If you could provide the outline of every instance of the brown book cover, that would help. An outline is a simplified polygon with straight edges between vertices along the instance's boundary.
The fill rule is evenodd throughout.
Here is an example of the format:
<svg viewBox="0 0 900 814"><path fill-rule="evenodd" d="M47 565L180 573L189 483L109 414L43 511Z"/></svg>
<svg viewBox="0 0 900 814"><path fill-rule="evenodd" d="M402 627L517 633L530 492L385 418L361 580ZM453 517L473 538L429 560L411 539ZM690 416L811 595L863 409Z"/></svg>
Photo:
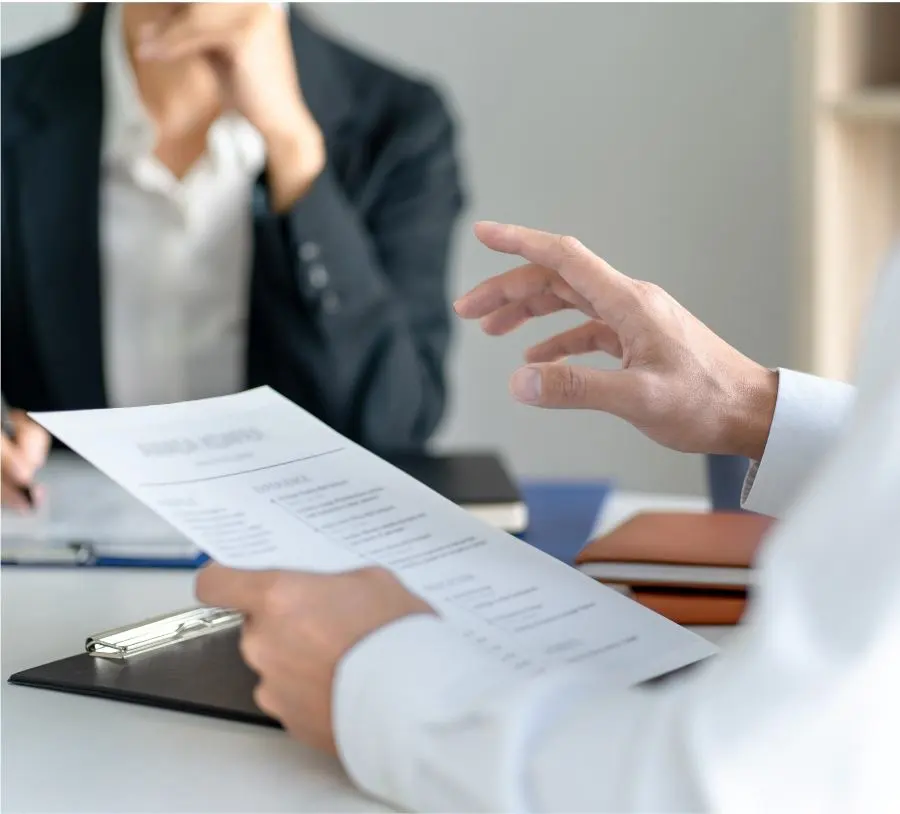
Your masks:
<svg viewBox="0 0 900 814"><path fill-rule="evenodd" d="M576 563L583 572L601 581L629 585L745 589L752 584L752 572L750 567L760 543L774 522L772 518L748 513L723 513L649 512L637 515L607 534L589 542L576 558Z"/></svg>
<svg viewBox="0 0 900 814"><path fill-rule="evenodd" d="M746 607L747 595L745 591L713 591L655 587L651 588L634 586L628 594L640 604L679 624L686 625L735 625L740 621Z"/></svg>
<svg viewBox="0 0 900 814"><path fill-rule="evenodd" d="M677 623L687 625L734 625L741 619L746 608L748 588L752 586L752 565L760 543L774 523L772 518L746 513L648 513L635 516L609 533L590 542L577 557L578 567L587 574L601 581L616 585L628 585L628 593L634 600Z"/></svg>

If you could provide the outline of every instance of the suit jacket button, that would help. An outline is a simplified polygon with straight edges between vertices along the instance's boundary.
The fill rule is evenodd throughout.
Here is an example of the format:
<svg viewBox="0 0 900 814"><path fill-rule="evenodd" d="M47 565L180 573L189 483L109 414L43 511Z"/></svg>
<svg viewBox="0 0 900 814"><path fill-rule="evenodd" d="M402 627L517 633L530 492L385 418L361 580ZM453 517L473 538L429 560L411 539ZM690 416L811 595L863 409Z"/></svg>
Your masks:
<svg viewBox="0 0 900 814"><path fill-rule="evenodd" d="M322 290L328 285L329 279L329 275L325 267L321 264L317 264L310 268L308 275L308 280L311 287L316 290Z"/></svg>
<svg viewBox="0 0 900 814"><path fill-rule="evenodd" d="M302 262L307 263L311 262L319 257L321 252L319 245L313 242L308 241L301 244L298 251L298 257Z"/></svg>
<svg viewBox="0 0 900 814"><path fill-rule="evenodd" d="M337 314L341 309L341 303L340 298L334 291L329 291L322 297L321 305L323 312L329 315Z"/></svg>

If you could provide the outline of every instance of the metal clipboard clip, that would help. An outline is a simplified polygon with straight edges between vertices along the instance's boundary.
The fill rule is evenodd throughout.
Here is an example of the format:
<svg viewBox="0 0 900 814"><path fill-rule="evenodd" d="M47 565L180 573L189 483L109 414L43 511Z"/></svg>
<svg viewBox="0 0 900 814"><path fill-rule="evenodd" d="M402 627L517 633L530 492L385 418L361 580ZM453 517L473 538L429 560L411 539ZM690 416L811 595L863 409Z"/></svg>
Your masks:
<svg viewBox="0 0 900 814"><path fill-rule="evenodd" d="M88 654L97 657L123 661L133 656L164 648L179 643L238 626L243 622L243 615L239 612L223 608L202 607L188 609L151 618L138 623L102 632L91 636L86 640L85 649Z"/></svg>
<svg viewBox="0 0 900 814"><path fill-rule="evenodd" d="M93 565L97 558L93 545L88 542L75 541L66 543L62 545L50 545L32 541L18 539L14 537L4 539L2 546L2 565L55 565L78 566Z"/></svg>

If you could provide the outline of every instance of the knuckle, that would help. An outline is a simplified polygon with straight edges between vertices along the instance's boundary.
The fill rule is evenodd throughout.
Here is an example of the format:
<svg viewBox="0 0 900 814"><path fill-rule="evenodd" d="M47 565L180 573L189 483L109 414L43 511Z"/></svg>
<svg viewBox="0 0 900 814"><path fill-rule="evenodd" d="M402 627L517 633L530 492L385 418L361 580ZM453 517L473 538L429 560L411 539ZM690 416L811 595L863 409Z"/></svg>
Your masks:
<svg viewBox="0 0 900 814"><path fill-rule="evenodd" d="M28 418L21 422L19 432L28 437L36 439L42 439L47 435L47 431L39 424Z"/></svg>
<svg viewBox="0 0 900 814"><path fill-rule="evenodd" d="M543 294L531 301L529 310L532 315L536 317L543 316L553 313L559 309L561 304L561 298L552 292Z"/></svg>
<svg viewBox="0 0 900 814"><path fill-rule="evenodd" d="M559 237L559 249L563 258L568 259L572 259L582 254L584 250L584 246L575 236L565 235Z"/></svg>
<svg viewBox="0 0 900 814"><path fill-rule="evenodd" d="M366 569L374 578L382 580L388 579L389 580L393 580L394 576L392 571L385 567L380 565L371 566Z"/></svg>
<svg viewBox="0 0 900 814"><path fill-rule="evenodd" d="M278 717L275 700L273 695L265 681L258 682L253 691L253 699L258 708L265 713L273 717Z"/></svg>
<svg viewBox="0 0 900 814"><path fill-rule="evenodd" d="M583 400L586 392L586 383L583 376L578 373L574 368L568 365L561 365L557 367L558 372L554 379L558 396L562 401L570 403L576 403Z"/></svg>
<svg viewBox="0 0 900 814"><path fill-rule="evenodd" d="M668 295L659 285L651 282L640 280L634 280L633 283L640 302L643 307L648 309L657 307L667 299Z"/></svg>
<svg viewBox="0 0 900 814"><path fill-rule="evenodd" d="M2 469L3 473L13 480L21 483L30 480L36 471L36 466L33 465L20 447L11 444L3 448L3 454Z"/></svg>
<svg viewBox="0 0 900 814"><path fill-rule="evenodd" d="M290 613L295 603L295 596L288 581L279 575L274 577L271 583L265 590L263 598L263 613L267 616L281 617Z"/></svg>
<svg viewBox="0 0 900 814"><path fill-rule="evenodd" d="M368 566L357 571L357 578L371 585L378 587L383 587L392 584L395 580L393 573L382 566Z"/></svg>
<svg viewBox="0 0 900 814"><path fill-rule="evenodd" d="M195 580L195 595L198 600L205 604L210 604L212 585L214 578L214 566L210 564L206 564L200 569Z"/></svg>
<svg viewBox="0 0 900 814"><path fill-rule="evenodd" d="M570 235L564 235L559 238L560 245L560 249L566 254L570 255L580 253L585 248L579 239Z"/></svg>
<svg viewBox="0 0 900 814"><path fill-rule="evenodd" d="M262 667L264 662L264 647L259 636L245 627L239 639L239 651L244 662L256 671Z"/></svg>

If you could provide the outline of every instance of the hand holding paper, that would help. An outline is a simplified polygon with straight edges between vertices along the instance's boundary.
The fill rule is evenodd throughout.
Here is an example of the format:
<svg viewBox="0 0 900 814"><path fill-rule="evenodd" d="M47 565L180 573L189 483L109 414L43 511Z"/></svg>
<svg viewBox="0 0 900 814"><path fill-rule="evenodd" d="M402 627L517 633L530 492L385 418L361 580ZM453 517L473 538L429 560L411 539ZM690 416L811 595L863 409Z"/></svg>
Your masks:
<svg viewBox="0 0 900 814"><path fill-rule="evenodd" d="M234 607L247 615L241 642L242 657L261 679L253 695L259 708L280 722L291 735L323 751L336 754L332 715L332 684L339 662L352 647L375 630L412 614L434 614L433 608L407 590L390 572L379 568L362 569L336 575L319 575L295 572L239 572L213 564L203 569L197 579L197 596L209 605Z"/></svg>
<svg viewBox="0 0 900 814"><path fill-rule="evenodd" d="M267 387L232 396L167 406L36 415L39 422L164 517L222 565L247 570L283 569L331 573L382 565L459 632L498 663L529 676L557 666L583 666L611 687L625 687L691 663L714 653L714 646L508 535L487 526L410 477L346 439ZM324 635L326 623L353 611L356 594L348 590L319 606L309 636ZM206 590L228 593L227 602L237 603L223 583L201 583L205 599L218 602ZM283 616L284 591L274 608L267 604L262 623ZM411 602L409 593L391 589L383 593L386 602ZM244 642L254 642L254 616L251 611ZM397 616L374 614L375 625Z"/></svg>

